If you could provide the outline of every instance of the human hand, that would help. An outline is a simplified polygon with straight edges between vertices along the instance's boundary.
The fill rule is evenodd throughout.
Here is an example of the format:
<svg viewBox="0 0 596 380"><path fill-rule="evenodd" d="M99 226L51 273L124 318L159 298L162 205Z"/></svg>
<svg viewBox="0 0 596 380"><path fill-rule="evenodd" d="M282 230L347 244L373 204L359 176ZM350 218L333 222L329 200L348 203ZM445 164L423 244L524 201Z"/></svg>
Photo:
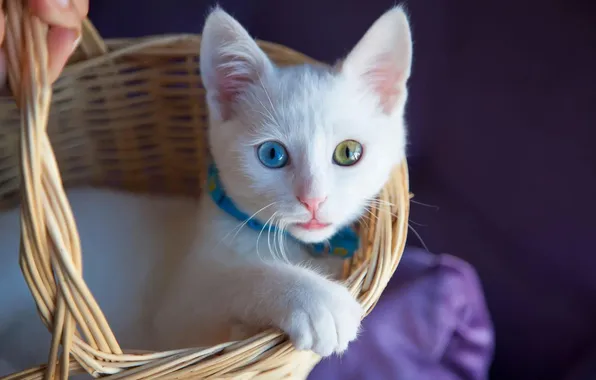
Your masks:
<svg viewBox="0 0 596 380"><path fill-rule="evenodd" d="M49 65L48 70L49 77L52 83L58 78L68 59L77 47L80 40L81 32L82 22L87 15L89 6L89 0L22 0L27 1L31 12L36 16L49 25L47 40ZM6 29L6 22L3 7L4 0L0 0L0 44L3 48L0 51L0 87L4 87L6 82L6 75L7 67L4 46L4 40Z"/></svg>

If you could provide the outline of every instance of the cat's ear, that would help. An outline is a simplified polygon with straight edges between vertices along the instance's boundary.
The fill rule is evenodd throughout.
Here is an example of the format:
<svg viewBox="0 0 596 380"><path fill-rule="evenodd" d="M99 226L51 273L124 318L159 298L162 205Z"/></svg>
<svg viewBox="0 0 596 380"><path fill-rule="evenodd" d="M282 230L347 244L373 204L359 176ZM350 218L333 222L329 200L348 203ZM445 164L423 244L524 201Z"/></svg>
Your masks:
<svg viewBox="0 0 596 380"><path fill-rule="evenodd" d="M408 18L403 8L397 6L383 14L369 29L341 64L341 71L347 75L358 79L371 90L378 95L384 112L391 114L401 97L405 96L406 83L410 75L412 56L412 44L411 33Z"/></svg>
<svg viewBox="0 0 596 380"><path fill-rule="evenodd" d="M200 57L201 76L212 105L216 107L223 119L228 118L231 105L247 86L259 79L272 69L273 65L266 55L240 23L219 7L215 7L207 17L202 34Z"/></svg>

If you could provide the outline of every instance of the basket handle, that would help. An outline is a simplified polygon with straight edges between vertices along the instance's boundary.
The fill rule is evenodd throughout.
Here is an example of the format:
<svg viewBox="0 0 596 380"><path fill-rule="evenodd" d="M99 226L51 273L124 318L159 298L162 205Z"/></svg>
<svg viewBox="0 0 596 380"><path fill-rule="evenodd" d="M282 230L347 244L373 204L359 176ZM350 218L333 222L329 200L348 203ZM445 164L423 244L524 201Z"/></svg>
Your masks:
<svg viewBox="0 0 596 380"><path fill-rule="evenodd" d="M89 19L85 18L83 21L81 33L81 42L79 48L87 59L102 55L108 52L108 48L107 45L97 30Z"/></svg>
<svg viewBox="0 0 596 380"><path fill-rule="evenodd" d="M5 43L9 84L20 109L21 119L19 159L21 203L21 239L19 263L27 284L36 303L38 312L43 322L52 333L52 343L45 378L53 379L57 371L58 357L60 361L59 370L61 379L68 379L70 351L80 345L73 339L78 326L92 347L107 353L120 354L121 350L104 316L83 280L80 241L72 212L66 197L56 159L47 132L47 127L52 94L52 85L48 76L47 25L31 13L23 0L5 0L6 20L6 34ZM102 41L94 32L90 23L86 22L86 41L95 41L84 44L87 54L97 53ZM90 372L83 361L79 363Z"/></svg>

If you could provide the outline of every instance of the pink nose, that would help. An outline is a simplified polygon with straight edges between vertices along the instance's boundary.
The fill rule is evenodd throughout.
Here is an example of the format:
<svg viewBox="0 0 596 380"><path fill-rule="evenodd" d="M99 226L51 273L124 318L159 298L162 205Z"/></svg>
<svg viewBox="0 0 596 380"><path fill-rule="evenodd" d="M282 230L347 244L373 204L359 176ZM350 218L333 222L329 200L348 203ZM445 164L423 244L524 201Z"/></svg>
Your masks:
<svg viewBox="0 0 596 380"><path fill-rule="evenodd" d="M297 197L300 203L301 203L313 214L318 210L320 206L327 198L328 197L311 198L307 198Z"/></svg>

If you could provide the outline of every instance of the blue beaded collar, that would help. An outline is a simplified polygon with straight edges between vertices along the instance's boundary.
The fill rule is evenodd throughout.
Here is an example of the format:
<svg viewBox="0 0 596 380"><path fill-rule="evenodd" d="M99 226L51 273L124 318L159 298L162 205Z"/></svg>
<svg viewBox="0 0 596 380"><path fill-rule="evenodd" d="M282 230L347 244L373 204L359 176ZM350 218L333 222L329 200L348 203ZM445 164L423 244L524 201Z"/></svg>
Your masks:
<svg viewBox="0 0 596 380"><path fill-rule="evenodd" d="M352 257L359 248L359 237L352 227L346 227L339 231L330 239L326 242L307 245L309 252L315 256L330 255L346 258ZM264 225L254 218L249 220L249 216L238 209L230 198L226 194L219 178L217 169L214 164L211 164L208 171L207 188L213 200L218 207L233 217L243 222L248 221L245 225L254 230L259 231L263 229ZM276 229L271 225L271 232ZM296 240L294 237L288 234L291 237Z"/></svg>

